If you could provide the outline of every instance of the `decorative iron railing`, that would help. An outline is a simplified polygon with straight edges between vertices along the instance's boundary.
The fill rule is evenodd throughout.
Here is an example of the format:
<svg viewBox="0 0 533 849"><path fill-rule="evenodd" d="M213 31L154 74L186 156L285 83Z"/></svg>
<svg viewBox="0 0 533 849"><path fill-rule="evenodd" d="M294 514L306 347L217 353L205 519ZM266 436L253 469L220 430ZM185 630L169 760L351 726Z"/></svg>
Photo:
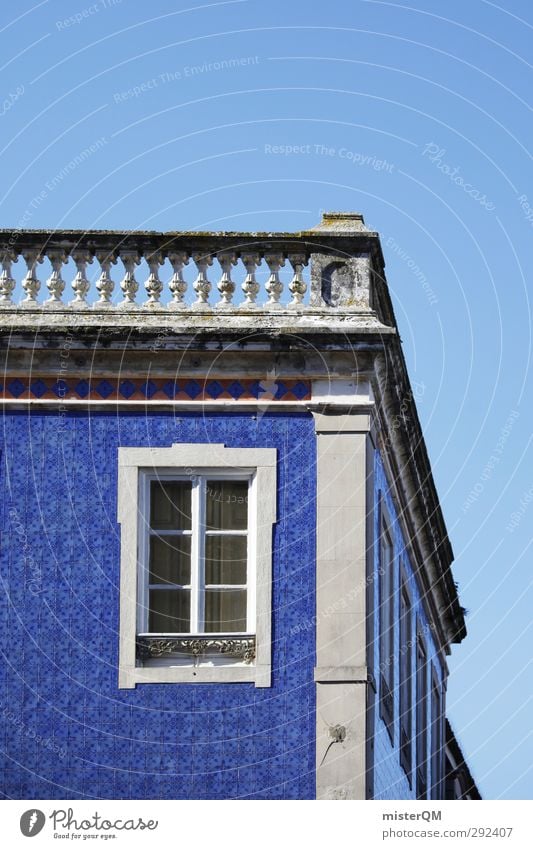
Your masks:
<svg viewBox="0 0 533 849"><path fill-rule="evenodd" d="M146 635L138 635L137 640L137 658L142 661L166 657L170 655L185 655L193 658L198 661L208 655L227 655L250 665L255 659L255 649L256 645L255 636L190 636L166 635L162 636Z"/></svg>

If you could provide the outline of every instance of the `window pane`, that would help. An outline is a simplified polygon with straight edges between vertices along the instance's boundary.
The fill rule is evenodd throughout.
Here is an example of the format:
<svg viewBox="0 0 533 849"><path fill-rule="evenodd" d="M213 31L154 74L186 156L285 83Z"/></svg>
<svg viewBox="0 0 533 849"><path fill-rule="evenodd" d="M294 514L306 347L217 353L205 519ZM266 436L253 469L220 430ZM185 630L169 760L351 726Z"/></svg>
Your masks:
<svg viewBox="0 0 533 849"><path fill-rule="evenodd" d="M247 481L231 481L211 480L207 482L206 492L207 508L206 523L207 529L222 530L245 530L247 526L248 491L249 485Z"/></svg>
<svg viewBox="0 0 533 849"><path fill-rule="evenodd" d="M246 631L246 590L205 590L205 632L225 632Z"/></svg>
<svg viewBox="0 0 533 849"><path fill-rule="evenodd" d="M206 545L205 580L206 584L246 584L247 548L247 536L206 536Z"/></svg>
<svg viewBox="0 0 533 849"><path fill-rule="evenodd" d="M191 526L191 497L192 483L187 481L151 481L150 512L150 525L153 529L164 530L189 530Z"/></svg>
<svg viewBox="0 0 533 849"><path fill-rule="evenodd" d="M167 590L151 589L149 595L150 599L149 622L149 632L174 633L185 633L190 631L190 590Z"/></svg>
<svg viewBox="0 0 533 849"><path fill-rule="evenodd" d="M150 540L150 573L149 580L150 584L159 583L190 584L190 562L191 536L151 536Z"/></svg>

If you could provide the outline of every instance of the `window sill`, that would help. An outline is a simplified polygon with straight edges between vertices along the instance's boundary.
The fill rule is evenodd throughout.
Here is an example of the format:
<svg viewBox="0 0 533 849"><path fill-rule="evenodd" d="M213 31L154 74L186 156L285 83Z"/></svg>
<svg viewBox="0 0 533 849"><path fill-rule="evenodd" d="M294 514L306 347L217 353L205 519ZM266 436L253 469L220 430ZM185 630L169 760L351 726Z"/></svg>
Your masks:
<svg viewBox="0 0 533 849"><path fill-rule="evenodd" d="M271 671L270 666L244 665L218 666L148 666L144 665L130 669L120 669L119 674L119 689L135 688L137 684L196 683L250 683L258 687L271 687Z"/></svg>
<svg viewBox="0 0 533 849"><path fill-rule="evenodd" d="M256 639L254 635L189 635L185 636L167 635L138 635L137 640L137 665L132 669L120 671L119 688L131 688L143 683L253 683L258 687L270 687L270 665L261 666L256 663Z"/></svg>

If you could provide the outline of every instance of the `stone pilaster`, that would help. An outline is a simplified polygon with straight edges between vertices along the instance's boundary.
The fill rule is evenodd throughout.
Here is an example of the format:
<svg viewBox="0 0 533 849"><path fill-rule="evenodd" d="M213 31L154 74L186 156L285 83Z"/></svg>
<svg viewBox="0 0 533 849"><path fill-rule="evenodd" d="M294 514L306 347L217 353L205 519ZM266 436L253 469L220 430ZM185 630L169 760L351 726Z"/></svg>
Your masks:
<svg viewBox="0 0 533 849"><path fill-rule="evenodd" d="M367 534L367 448L370 417L366 414L314 413L317 439L317 635L315 680L317 689L316 732L317 799L364 799L366 795L366 712L367 708L366 623L367 568L366 564Z"/></svg>

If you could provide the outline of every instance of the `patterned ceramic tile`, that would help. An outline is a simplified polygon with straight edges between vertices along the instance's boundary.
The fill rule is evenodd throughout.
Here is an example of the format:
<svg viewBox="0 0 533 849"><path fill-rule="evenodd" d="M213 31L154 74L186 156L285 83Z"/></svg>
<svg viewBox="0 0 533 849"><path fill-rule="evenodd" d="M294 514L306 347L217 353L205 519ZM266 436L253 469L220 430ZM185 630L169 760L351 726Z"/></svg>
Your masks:
<svg viewBox="0 0 533 849"><path fill-rule="evenodd" d="M42 698L38 734L52 743L32 745L39 769L31 772L11 761L1 791L12 798L116 798L117 791L122 798L284 798L314 798L314 712L314 629L304 631L290 650L291 673L284 660L293 624L312 617L314 610L314 573L309 567L314 543L314 501L308 503L309 493L314 493L315 463L313 421L307 414L268 413L260 418L245 414L135 413L71 412L63 424L58 448L58 413L12 412L3 420L6 450L2 452L2 485L6 491L6 462L10 480L10 503L16 510L20 524L5 523L0 552L9 608L1 634L10 663L4 670L7 702L18 716L26 706L30 717L37 696ZM274 675L274 687L262 691L248 685L143 685L132 691L118 691L116 674L119 570L116 513L116 459L118 445L167 446L175 442L222 442L230 446L277 447L279 454L279 503L292 519L276 525L274 562L274 665L283 671ZM121 380L122 388L104 379L82 385L79 379L71 389L81 398L97 391L108 396L168 398L178 391L186 398L203 398L207 387L191 381L149 385L145 379ZM219 398L260 397L260 386L244 380L224 382ZM36 562L43 591L32 595L24 583L30 557ZM305 397L303 388L287 381L277 391L283 400ZM4 729L15 754L23 752L20 733L14 734L4 716ZM47 388L40 397L55 397L53 380L40 377ZM31 391L11 381L12 398ZM216 763L221 774L212 775ZM213 396L221 387L211 386Z"/></svg>
<svg viewBox="0 0 533 849"><path fill-rule="evenodd" d="M84 378L73 376L58 379L54 376L31 377L21 375L5 377L0 381L0 398L16 400L104 400L138 401L153 400L238 400L266 398L270 401L308 400L311 396L311 385L309 381L297 380L275 381L276 389L275 393L259 381L248 379L236 380L228 378L203 380L156 378L151 379L141 378L122 379L114 377L103 378L99 377Z"/></svg>

